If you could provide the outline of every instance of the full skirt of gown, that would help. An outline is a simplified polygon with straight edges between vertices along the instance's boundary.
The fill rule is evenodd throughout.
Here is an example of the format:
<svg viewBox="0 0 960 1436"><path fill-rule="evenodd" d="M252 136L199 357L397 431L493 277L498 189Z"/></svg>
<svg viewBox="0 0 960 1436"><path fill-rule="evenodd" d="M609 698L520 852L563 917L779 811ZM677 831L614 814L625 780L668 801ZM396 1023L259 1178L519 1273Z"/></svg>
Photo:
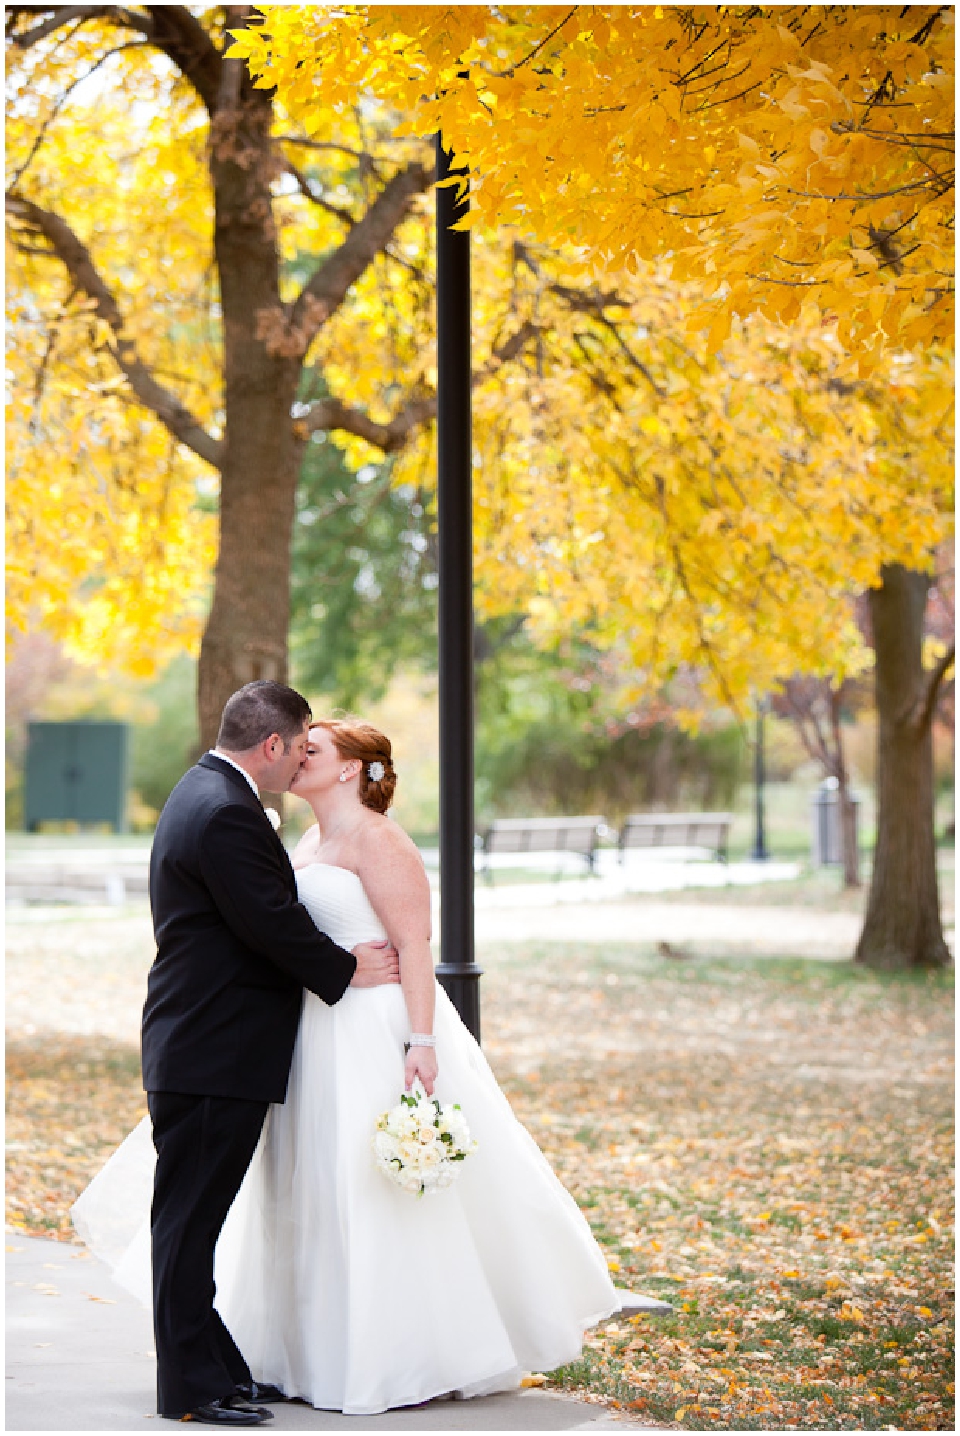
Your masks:
<svg viewBox="0 0 960 1436"><path fill-rule="evenodd" d="M619 1309L619 1299L586 1220L506 1101L481 1051L438 985L435 1024L439 1073L435 1095L442 1103L458 1101L477 1145L450 1187L417 1198L392 1183L376 1166L371 1143L377 1117L399 1100L409 1025L400 986L349 990L332 1008L307 991L284 1104L271 1106L258 1147L222 1232L216 1254L217 1307L256 1377L320 1408L365 1416L456 1391L464 1397L515 1387L524 1371L552 1369L579 1356L585 1329ZM74 1222L83 1239L113 1266L115 1277L144 1300L150 1301L148 1214L153 1155L146 1119L116 1152L74 1206ZM347 949L385 934L354 872L313 863L297 873L301 899L320 928Z"/></svg>

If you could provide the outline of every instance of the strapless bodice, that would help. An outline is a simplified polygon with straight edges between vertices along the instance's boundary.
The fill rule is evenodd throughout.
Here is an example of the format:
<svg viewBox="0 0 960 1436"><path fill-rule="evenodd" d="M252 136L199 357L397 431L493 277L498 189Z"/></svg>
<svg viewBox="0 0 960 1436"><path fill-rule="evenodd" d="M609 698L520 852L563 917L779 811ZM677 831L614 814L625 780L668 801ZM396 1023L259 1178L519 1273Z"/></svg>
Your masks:
<svg viewBox="0 0 960 1436"><path fill-rule="evenodd" d="M351 949L360 942L381 940L388 936L368 898L358 875L351 870L323 863L311 863L295 871L299 897L317 927L341 947Z"/></svg>

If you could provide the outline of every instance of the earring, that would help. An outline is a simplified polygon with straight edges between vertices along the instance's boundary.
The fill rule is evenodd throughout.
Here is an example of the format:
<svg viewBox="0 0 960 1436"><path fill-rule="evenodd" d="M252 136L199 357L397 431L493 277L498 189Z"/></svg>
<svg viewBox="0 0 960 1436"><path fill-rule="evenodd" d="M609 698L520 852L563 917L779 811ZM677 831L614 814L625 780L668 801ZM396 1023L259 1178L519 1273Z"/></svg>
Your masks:
<svg viewBox="0 0 960 1436"><path fill-rule="evenodd" d="M342 772L339 777L339 780L341 783L346 781L346 773Z"/></svg>

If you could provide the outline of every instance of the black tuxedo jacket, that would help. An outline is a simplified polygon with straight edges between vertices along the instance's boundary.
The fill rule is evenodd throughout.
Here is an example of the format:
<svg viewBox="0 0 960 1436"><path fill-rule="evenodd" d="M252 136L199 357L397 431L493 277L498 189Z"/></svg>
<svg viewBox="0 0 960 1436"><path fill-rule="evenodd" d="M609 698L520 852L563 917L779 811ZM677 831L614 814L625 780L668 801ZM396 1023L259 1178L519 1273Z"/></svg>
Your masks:
<svg viewBox="0 0 960 1436"><path fill-rule="evenodd" d="M149 974L142 1029L143 1086L151 1091L283 1102L305 986L331 1005L343 995L357 967L354 957L319 931L298 899L293 867L247 779L228 764L207 753L177 784L160 815L151 854L149 888L158 953Z"/></svg>

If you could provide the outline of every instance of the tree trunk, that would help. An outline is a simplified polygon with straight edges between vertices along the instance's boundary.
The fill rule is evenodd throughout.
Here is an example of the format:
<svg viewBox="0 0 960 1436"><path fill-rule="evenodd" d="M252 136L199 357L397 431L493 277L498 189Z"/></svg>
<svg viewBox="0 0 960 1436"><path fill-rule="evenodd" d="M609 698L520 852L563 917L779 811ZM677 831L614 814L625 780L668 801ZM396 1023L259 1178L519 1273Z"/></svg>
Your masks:
<svg viewBox="0 0 960 1436"><path fill-rule="evenodd" d="M202 744L208 748L215 739L223 706L230 694L247 682L260 677L287 681L287 642L290 608L290 548L300 456L289 452L294 446L281 440L293 395L279 403L262 402L251 406L251 422L260 416L259 441L228 457L221 474L220 539L213 600L201 646L197 688ZM250 534L257 534L257 545L250 545ZM273 430L273 443L264 439ZM244 434L247 425L236 426Z"/></svg>
<svg viewBox="0 0 960 1436"><path fill-rule="evenodd" d="M878 969L945 966L951 959L942 932L935 855L931 705L927 700L930 676L922 666L923 619L930 580L927 576L893 564L883 569L881 586L869 594L876 663L875 674L878 727L877 795L877 838L867 912L855 956L857 961Z"/></svg>
<svg viewBox="0 0 960 1436"><path fill-rule="evenodd" d="M845 889L856 889L861 887L856 805L847 785L843 783L838 790L841 831L841 849Z"/></svg>
<svg viewBox="0 0 960 1436"><path fill-rule="evenodd" d="M202 744L209 746L215 739L224 702L231 693L250 680L262 677L286 681L291 539L302 444L293 434L290 419L302 358L293 337L282 334L278 263L269 185L273 171L268 140L271 100L240 76L239 93L219 111L212 126L210 166L215 196L215 252L220 284L224 353L224 457L221 470L219 546L212 604L201 647L198 681L198 703ZM257 336L264 316L274 317L270 340Z"/></svg>
<svg viewBox="0 0 960 1436"><path fill-rule="evenodd" d="M93 256L63 217L13 191L6 202L25 230L44 239L34 252L56 254L71 279L74 291L92 299L96 315L112 329L114 355L134 397L166 425L172 437L220 471L219 547L211 610L202 641L198 677L198 706L202 744L214 742L224 701L242 684L257 677L286 678L290 596L290 549L303 444L312 428L346 428L392 451L435 412L435 401L417 392L386 425L332 398L318 405L311 426L293 424L291 414L307 349L323 322L336 311L351 286L386 245L415 197L433 183L434 166L412 161L400 167L356 222L343 210L348 232L342 243L324 256L298 296L282 304L272 185L279 175L289 173L307 197L323 204L296 169L270 142L273 93L255 88L244 61L222 55L231 33L258 19L251 4L220 6L209 28L185 6L10 7L14 44L26 49L90 18L137 34L136 49L156 49L177 67L210 117L208 165L214 201L214 247L222 320L223 438L211 432L151 370L124 327L123 305L98 270ZM19 19L36 11L36 23L20 26Z"/></svg>

